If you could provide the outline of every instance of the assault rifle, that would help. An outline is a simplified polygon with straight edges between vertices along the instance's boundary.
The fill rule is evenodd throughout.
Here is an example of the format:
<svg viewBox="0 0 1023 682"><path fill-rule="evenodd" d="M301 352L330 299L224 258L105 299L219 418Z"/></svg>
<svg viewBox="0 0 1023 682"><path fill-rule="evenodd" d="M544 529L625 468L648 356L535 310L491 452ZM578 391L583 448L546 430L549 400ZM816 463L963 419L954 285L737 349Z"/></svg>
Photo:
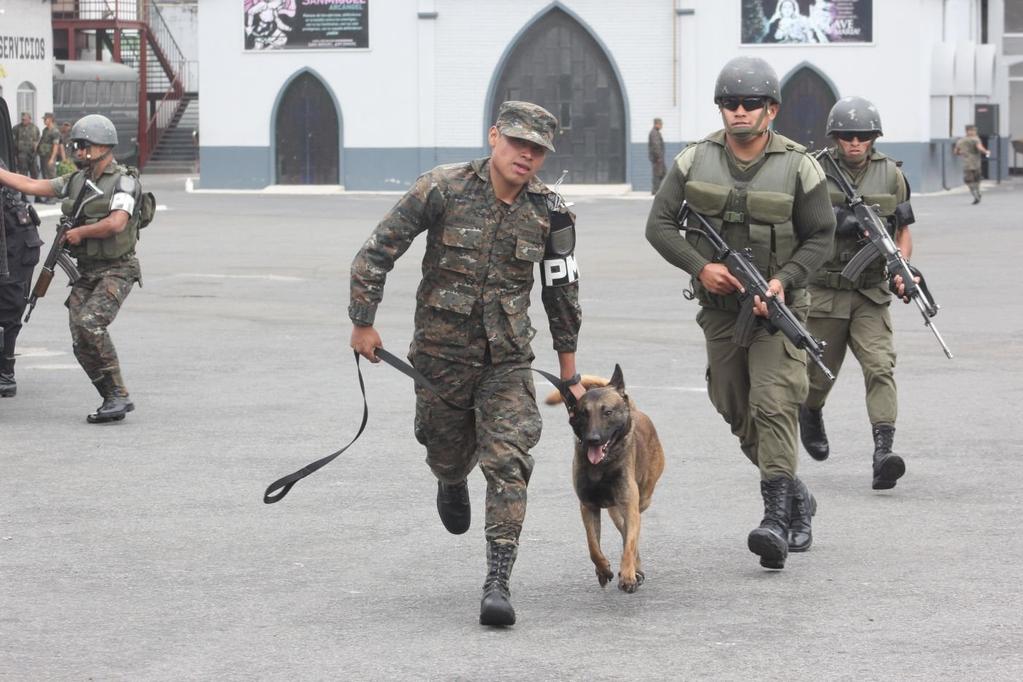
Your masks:
<svg viewBox="0 0 1023 682"><path fill-rule="evenodd" d="M933 333L948 359L952 359L953 355L931 320L937 313L940 307L934 300L920 271L907 262L886 227L885 223L878 214L876 207L866 204L862 196L856 193L850 180L827 148L814 155L824 167L826 176L834 182L845 196L849 207L858 222L864 244L844 268L841 275L854 283L866 267L879 257L884 258L887 272L893 282L896 275L900 276L904 287L904 295L916 304L926 325Z"/></svg>
<svg viewBox="0 0 1023 682"><path fill-rule="evenodd" d="M28 308L23 322L28 323L38 299L44 297L53 278L55 269L58 265L67 274L70 284L74 284L81 276L64 242L67 231L81 224L81 215L86 204L103 195L103 191L90 180L86 180L76 198L72 208L71 216L62 216L58 223L56 233L33 289L28 299Z"/></svg>
<svg viewBox="0 0 1023 682"><path fill-rule="evenodd" d="M745 291L737 293L741 306L732 340L740 346L749 346L757 322L764 324L770 333L782 332L793 345L804 350L827 378L834 382L835 376L823 362L823 353L826 343L814 337L778 296L768 295L769 289L768 283L752 261L752 252L748 249L737 251L730 247L707 220L684 201L678 217L679 226L683 229L692 229L687 224L688 218L695 217L703 228L695 228L708 239L715 251L714 260L725 265L728 269L742 284ZM759 318L753 313L754 296L758 296L767 305L769 314L767 318Z"/></svg>

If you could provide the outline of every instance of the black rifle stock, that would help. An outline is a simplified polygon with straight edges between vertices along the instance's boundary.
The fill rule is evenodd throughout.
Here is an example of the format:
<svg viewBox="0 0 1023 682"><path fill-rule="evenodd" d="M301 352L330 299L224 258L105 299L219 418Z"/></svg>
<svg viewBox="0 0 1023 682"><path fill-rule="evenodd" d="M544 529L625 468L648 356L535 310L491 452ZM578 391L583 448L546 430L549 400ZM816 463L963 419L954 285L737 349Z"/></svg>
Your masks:
<svg viewBox="0 0 1023 682"><path fill-rule="evenodd" d="M58 222L56 234L44 261L39 275L28 299L28 308L23 322L28 323L38 299L45 296L58 266L67 274L70 283L74 284L80 278L80 274L64 243L64 237L67 231L81 224L81 214L86 204L104 193L90 180L86 180L76 198L72 208L72 216L62 216Z"/></svg>
<svg viewBox="0 0 1023 682"><path fill-rule="evenodd" d="M931 320L937 313L940 307L934 300L920 271L909 265L874 207L867 204L855 190L850 180L827 148L815 154L824 168L826 176L834 182L846 197L847 203L859 224L865 243L846 265L840 275L854 283L866 267L880 257L885 259L885 265L889 278L900 276L904 287L904 296L914 302L920 311L925 324L935 336L947 358L952 359L953 355Z"/></svg>
<svg viewBox="0 0 1023 682"><path fill-rule="evenodd" d="M742 252L732 249L705 218L689 206L687 202L683 202L678 219L680 229L692 229L687 226L687 219L694 216L702 226L697 228L711 243L715 251L715 261L725 265L728 269L742 284L745 291L737 293L741 305L732 342L745 347L750 343L757 324L764 324L771 334L780 331L798 348L803 349L829 380L834 381L836 377L823 362L823 353L826 343L815 338L785 303L769 293L769 284L752 261L752 253L747 249ZM755 295L767 304L769 314L768 318L760 318L753 313Z"/></svg>

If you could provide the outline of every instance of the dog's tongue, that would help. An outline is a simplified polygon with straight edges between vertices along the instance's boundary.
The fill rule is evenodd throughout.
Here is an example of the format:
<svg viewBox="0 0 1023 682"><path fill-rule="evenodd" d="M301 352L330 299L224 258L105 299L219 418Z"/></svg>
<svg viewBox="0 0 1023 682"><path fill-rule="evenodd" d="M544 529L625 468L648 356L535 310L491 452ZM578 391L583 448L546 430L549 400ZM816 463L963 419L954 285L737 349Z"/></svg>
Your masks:
<svg viewBox="0 0 1023 682"><path fill-rule="evenodd" d="M590 462L595 465L601 462L605 455L605 445L589 445L587 455Z"/></svg>

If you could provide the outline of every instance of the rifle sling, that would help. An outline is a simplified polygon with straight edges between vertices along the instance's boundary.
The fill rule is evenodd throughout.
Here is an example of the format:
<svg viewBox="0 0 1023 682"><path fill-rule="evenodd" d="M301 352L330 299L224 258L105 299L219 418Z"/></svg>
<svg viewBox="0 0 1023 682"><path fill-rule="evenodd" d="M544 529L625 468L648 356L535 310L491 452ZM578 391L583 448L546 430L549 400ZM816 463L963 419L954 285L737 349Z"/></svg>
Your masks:
<svg viewBox="0 0 1023 682"><path fill-rule="evenodd" d="M354 444L363 433L368 422L368 402L360 362L361 355L355 350L354 355L360 389L363 401L363 416L358 431L349 443L331 454L319 459L292 473L279 479L266 488L263 500L268 505L282 500L297 482L328 464ZM477 405L462 406L444 397L434 385L413 366L380 347L375 352L377 357L412 379L415 384L437 396L440 400L453 409L464 411L475 411ZM531 368L535 372L547 379L560 391L570 411L575 408L575 398L559 377L542 370Z"/></svg>

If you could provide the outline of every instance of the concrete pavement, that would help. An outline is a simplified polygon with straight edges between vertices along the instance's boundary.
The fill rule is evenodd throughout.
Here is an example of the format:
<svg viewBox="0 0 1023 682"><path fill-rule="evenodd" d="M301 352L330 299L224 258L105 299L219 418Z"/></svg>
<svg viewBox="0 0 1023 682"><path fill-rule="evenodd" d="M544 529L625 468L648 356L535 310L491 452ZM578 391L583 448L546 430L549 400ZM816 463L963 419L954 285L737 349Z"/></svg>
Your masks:
<svg viewBox="0 0 1023 682"><path fill-rule="evenodd" d="M1016 288L1023 186L1005 182L974 208L962 193L917 198L914 257L943 307L935 321L957 358L947 361L912 305L895 309L900 411L895 449L907 459L908 473L890 493L870 490L870 436L858 366L849 358L825 412L833 456L822 464L801 453L801 472L820 502L813 549L778 572L763 571L744 542L762 514L756 471L745 459L703 390L704 352L693 305L681 299L684 277L661 260L642 238L648 201L627 197L576 197L584 314L579 360L582 371L607 375L620 362L632 397L656 422L668 464L643 523L641 546L648 581L633 596L597 586L570 480L572 437L562 411L546 407L520 554L511 585L520 623L503 632L476 624L484 566L482 526L483 477L469 478L475 516L468 534L450 537L435 516L434 483L412 434L413 396L409 380L386 366L363 366L370 403L370 427L353 448L270 507L260 501L266 484L347 443L357 429L362 407L348 342L347 277L351 257L396 197L186 194L181 177L145 178L165 210L144 233L139 250L144 277L111 329L137 409L120 425L91 426L83 419L100 401L72 356L59 276L21 335L17 398L0 400L5 492L0 503L0 678L13 680L484 679L1018 679L1023 673L1019 525L1023 502L1018 483L1023 427L1013 408L1022 403L1023 327ZM377 323L386 346L398 354L408 347L422 244L417 243L392 272ZM538 368L557 367L538 294L533 309ZM620 558L619 542L605 515L604 546L614 566Z"/></svg>

